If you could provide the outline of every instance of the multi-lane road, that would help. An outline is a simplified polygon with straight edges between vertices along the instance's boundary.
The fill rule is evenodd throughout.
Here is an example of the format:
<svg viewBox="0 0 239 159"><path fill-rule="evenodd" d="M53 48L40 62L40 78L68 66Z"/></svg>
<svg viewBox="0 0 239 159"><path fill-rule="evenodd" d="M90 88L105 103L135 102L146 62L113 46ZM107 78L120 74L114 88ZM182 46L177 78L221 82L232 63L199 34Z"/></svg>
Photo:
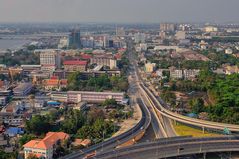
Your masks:
<svg viewBox="0 0 239 159"><path fill-rule="evenodd" d="M155 159L173 157L188 155L215 152L226 152L239 151L239 137L235 136L228 136L226 137L219 137L203 138L181 137L161 139L156 141L139 144L132 146L119 149L98 154L92 158L103 159L124 159L128 158L133 159L147 159L145 158Z"/></svg>
<svg viewBox="0 0 239 159"><path fill-rule="evenodd" d="M169 138L177 135L176 134L171 123L172 120L204 128L223 130L225 127L234 132L239 132L239 126L236 125L226 124L200 120L187 117L181 115L170 111L161 99L156 97L145 85L139 74L137 66L137 62L133 56L133 54L129 54L129 59L133 65L130 69L130 75L135 82L130 82L130 86L131 92L135 93L135 98L137 98L137 102L142 110L142 118L138 124L130 130L118 136L109 139L103 142L85 149L78 151L64 157L64 159L74 159L83 158L87 154L96 152L96 156L92 158L112 159L110 158L135 158L139 159L152 158L152 159L194 154L208 152L238 151L239 151L239 141L237 137L204 138L179 137ZM146 131L151 122L156 138L161 140L139 144L124 148L115 148L132 139L141 133ZM133 45L129 45L129 50L134 50Z"/></svg>
<svg viewBox="0 0 239 159"><path fill-rule="evenodd" d="M169 127L172 127L169 119L183 123L195 126L200 127L204 130L205 128L209 129L218 130L223 130L226 128L230 130L232 132L239 132L239 125L230 124L207 121L193 118L191 118L186 116L180 115L182 114L175 113L168 109L168 107L165 103L160 97L156 97L152 91L146 86L144 82L140 76L139 69L137 66L137 61L130 56L129 55L130 60L132 63L134 67L136 78L139 84L140 89L143 94L146 98L151 101L151 103L157 112L159 114L162 116L161 121L164 125L169 134L169 136L174 136L173 129Z"/></svg>
<svg viewBox="0 0 239 159"><path fill-rule="evenodd" d="M142 117L138 124L129 130L123 133L118 136L113 137L107 140L100 143L78 151L72 153L66 156L62 157L62 159L76 159L83 158L88 154L102 152L106 150L111 150L131 140L145 132L149 126L151 122L151 113L148 109L148 107L142 99L141 94L139 94L139 85L134 83L134 75L130 82L129 92L136 95L132 96L131 100L134 104L138 104L142 112ZM134 71L129 73L133 75Z"/></svg>

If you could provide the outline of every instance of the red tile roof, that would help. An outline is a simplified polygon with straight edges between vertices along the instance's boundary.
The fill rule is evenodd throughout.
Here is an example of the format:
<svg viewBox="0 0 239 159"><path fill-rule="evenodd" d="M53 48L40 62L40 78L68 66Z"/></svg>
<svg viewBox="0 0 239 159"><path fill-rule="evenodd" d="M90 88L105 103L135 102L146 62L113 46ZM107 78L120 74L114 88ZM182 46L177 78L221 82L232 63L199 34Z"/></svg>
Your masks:
<svg viewBox="0 0 239 159"><path fill-rule="evenodd" d="M91 55L83 54L81 56L82 59L91 59L93 57Z"/></svg>
<svg viewBox="0 0 239 159"><path fill-rule="evenodd" d="M52 76L51 79L58 79L58 76Z"/></svg>
<svg viewBox="0 0 239 159"><path fill-rule="evenodd" d="M45 149L45 150L52 147L58 140L65 140L69 138L69 135L63 132L48 132L45 137L44 139L40 140L32 140L25 144L24 147L25 148L41 149Z"/></svg>
<svg viewBox="0 0 239 159"><path fill-rule="evenodd" d="M45 84L48 86L53 86L51 85L57 86L59 84L59 80L57 79L47 79L46 81L45 79Z"/></svg>
<svg viewBox="0 0 239 159"><path fill-rule="evenodd" d="M68 80L66 79L62 79L60 82L61 85L67 85L68 84Z"/></svg>
<svg viewBox="0 0 239 159"><path fill-rule="evenodd" d="M87 61L71 60L67 61L63 61L65 62L62 64L67 65L87 65Z"/></svg>

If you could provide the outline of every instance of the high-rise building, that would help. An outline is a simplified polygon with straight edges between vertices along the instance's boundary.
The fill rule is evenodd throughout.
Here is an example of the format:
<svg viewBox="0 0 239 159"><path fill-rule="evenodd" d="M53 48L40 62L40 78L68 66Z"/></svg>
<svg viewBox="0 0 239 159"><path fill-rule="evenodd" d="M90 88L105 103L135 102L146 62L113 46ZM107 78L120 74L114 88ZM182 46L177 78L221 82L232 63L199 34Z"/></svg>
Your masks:
<svg viewBox="0 0 239 159"><path fill-rule="evenodd" d="M104 48L110 47L109 46L109 36L108 35L104 35L103 39L104 37Z"/></svg>
<svg viewBox="0 0 239 159"><path fill-rule="evenodd" d="M80 29L74 29L69 36L69 48L74 49L80 49L81 47L81 38Z"/></svg>
<svg viewBox="0 0 239 159"><path fill-rule="evenodd" d="M46 51L42 50L44 51L40 52L40 63L42 67L42 70L45 71L54 71L56 69L61 67L61 62L60 53L56 50L44 50Z"/></svg>
<svg viewBox="0 0 239 159"><path fill-rule="evenodd" d="M175 24L169 23L163 23L161 24L160 25L160 31L173 32L175 31Z"/></svg>

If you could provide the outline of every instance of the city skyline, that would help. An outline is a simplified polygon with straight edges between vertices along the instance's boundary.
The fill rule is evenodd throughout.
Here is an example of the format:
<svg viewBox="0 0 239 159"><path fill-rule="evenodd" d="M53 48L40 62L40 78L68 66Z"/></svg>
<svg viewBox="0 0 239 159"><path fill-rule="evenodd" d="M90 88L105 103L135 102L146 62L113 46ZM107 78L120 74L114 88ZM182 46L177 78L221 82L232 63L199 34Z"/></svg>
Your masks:
<svg viewBox="0 0 239 159"><path fill-rule="evenodd" d="M211 1L202 0L199 2L195 0L146 0L133 0L129 1L125 0L118 1L110 0L101 0L100 2L95 0L71 0L67 1L63 0L40 0L42 1L34 0L25 0L21 1L15 0L0 0L0 22L105 22L128 23L136 23L171 22L223 22L239 22L237 6L239 5L239 1L235 0L230 0L230 2L223 0L209 0Z"/></svg>

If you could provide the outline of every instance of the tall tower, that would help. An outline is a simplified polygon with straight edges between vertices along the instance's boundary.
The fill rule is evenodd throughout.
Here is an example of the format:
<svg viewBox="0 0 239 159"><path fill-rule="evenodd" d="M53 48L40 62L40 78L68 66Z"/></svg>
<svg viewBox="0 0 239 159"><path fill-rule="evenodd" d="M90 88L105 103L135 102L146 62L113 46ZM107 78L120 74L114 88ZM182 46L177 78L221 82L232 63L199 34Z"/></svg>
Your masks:
<svg viewBox="0 0 239 159"><path fill-rule="evenodd" d="M81 47L81 38L80 29L76 29L72 30L71 34L69 36L69 48L74 49L80 49Z"/></svg>

